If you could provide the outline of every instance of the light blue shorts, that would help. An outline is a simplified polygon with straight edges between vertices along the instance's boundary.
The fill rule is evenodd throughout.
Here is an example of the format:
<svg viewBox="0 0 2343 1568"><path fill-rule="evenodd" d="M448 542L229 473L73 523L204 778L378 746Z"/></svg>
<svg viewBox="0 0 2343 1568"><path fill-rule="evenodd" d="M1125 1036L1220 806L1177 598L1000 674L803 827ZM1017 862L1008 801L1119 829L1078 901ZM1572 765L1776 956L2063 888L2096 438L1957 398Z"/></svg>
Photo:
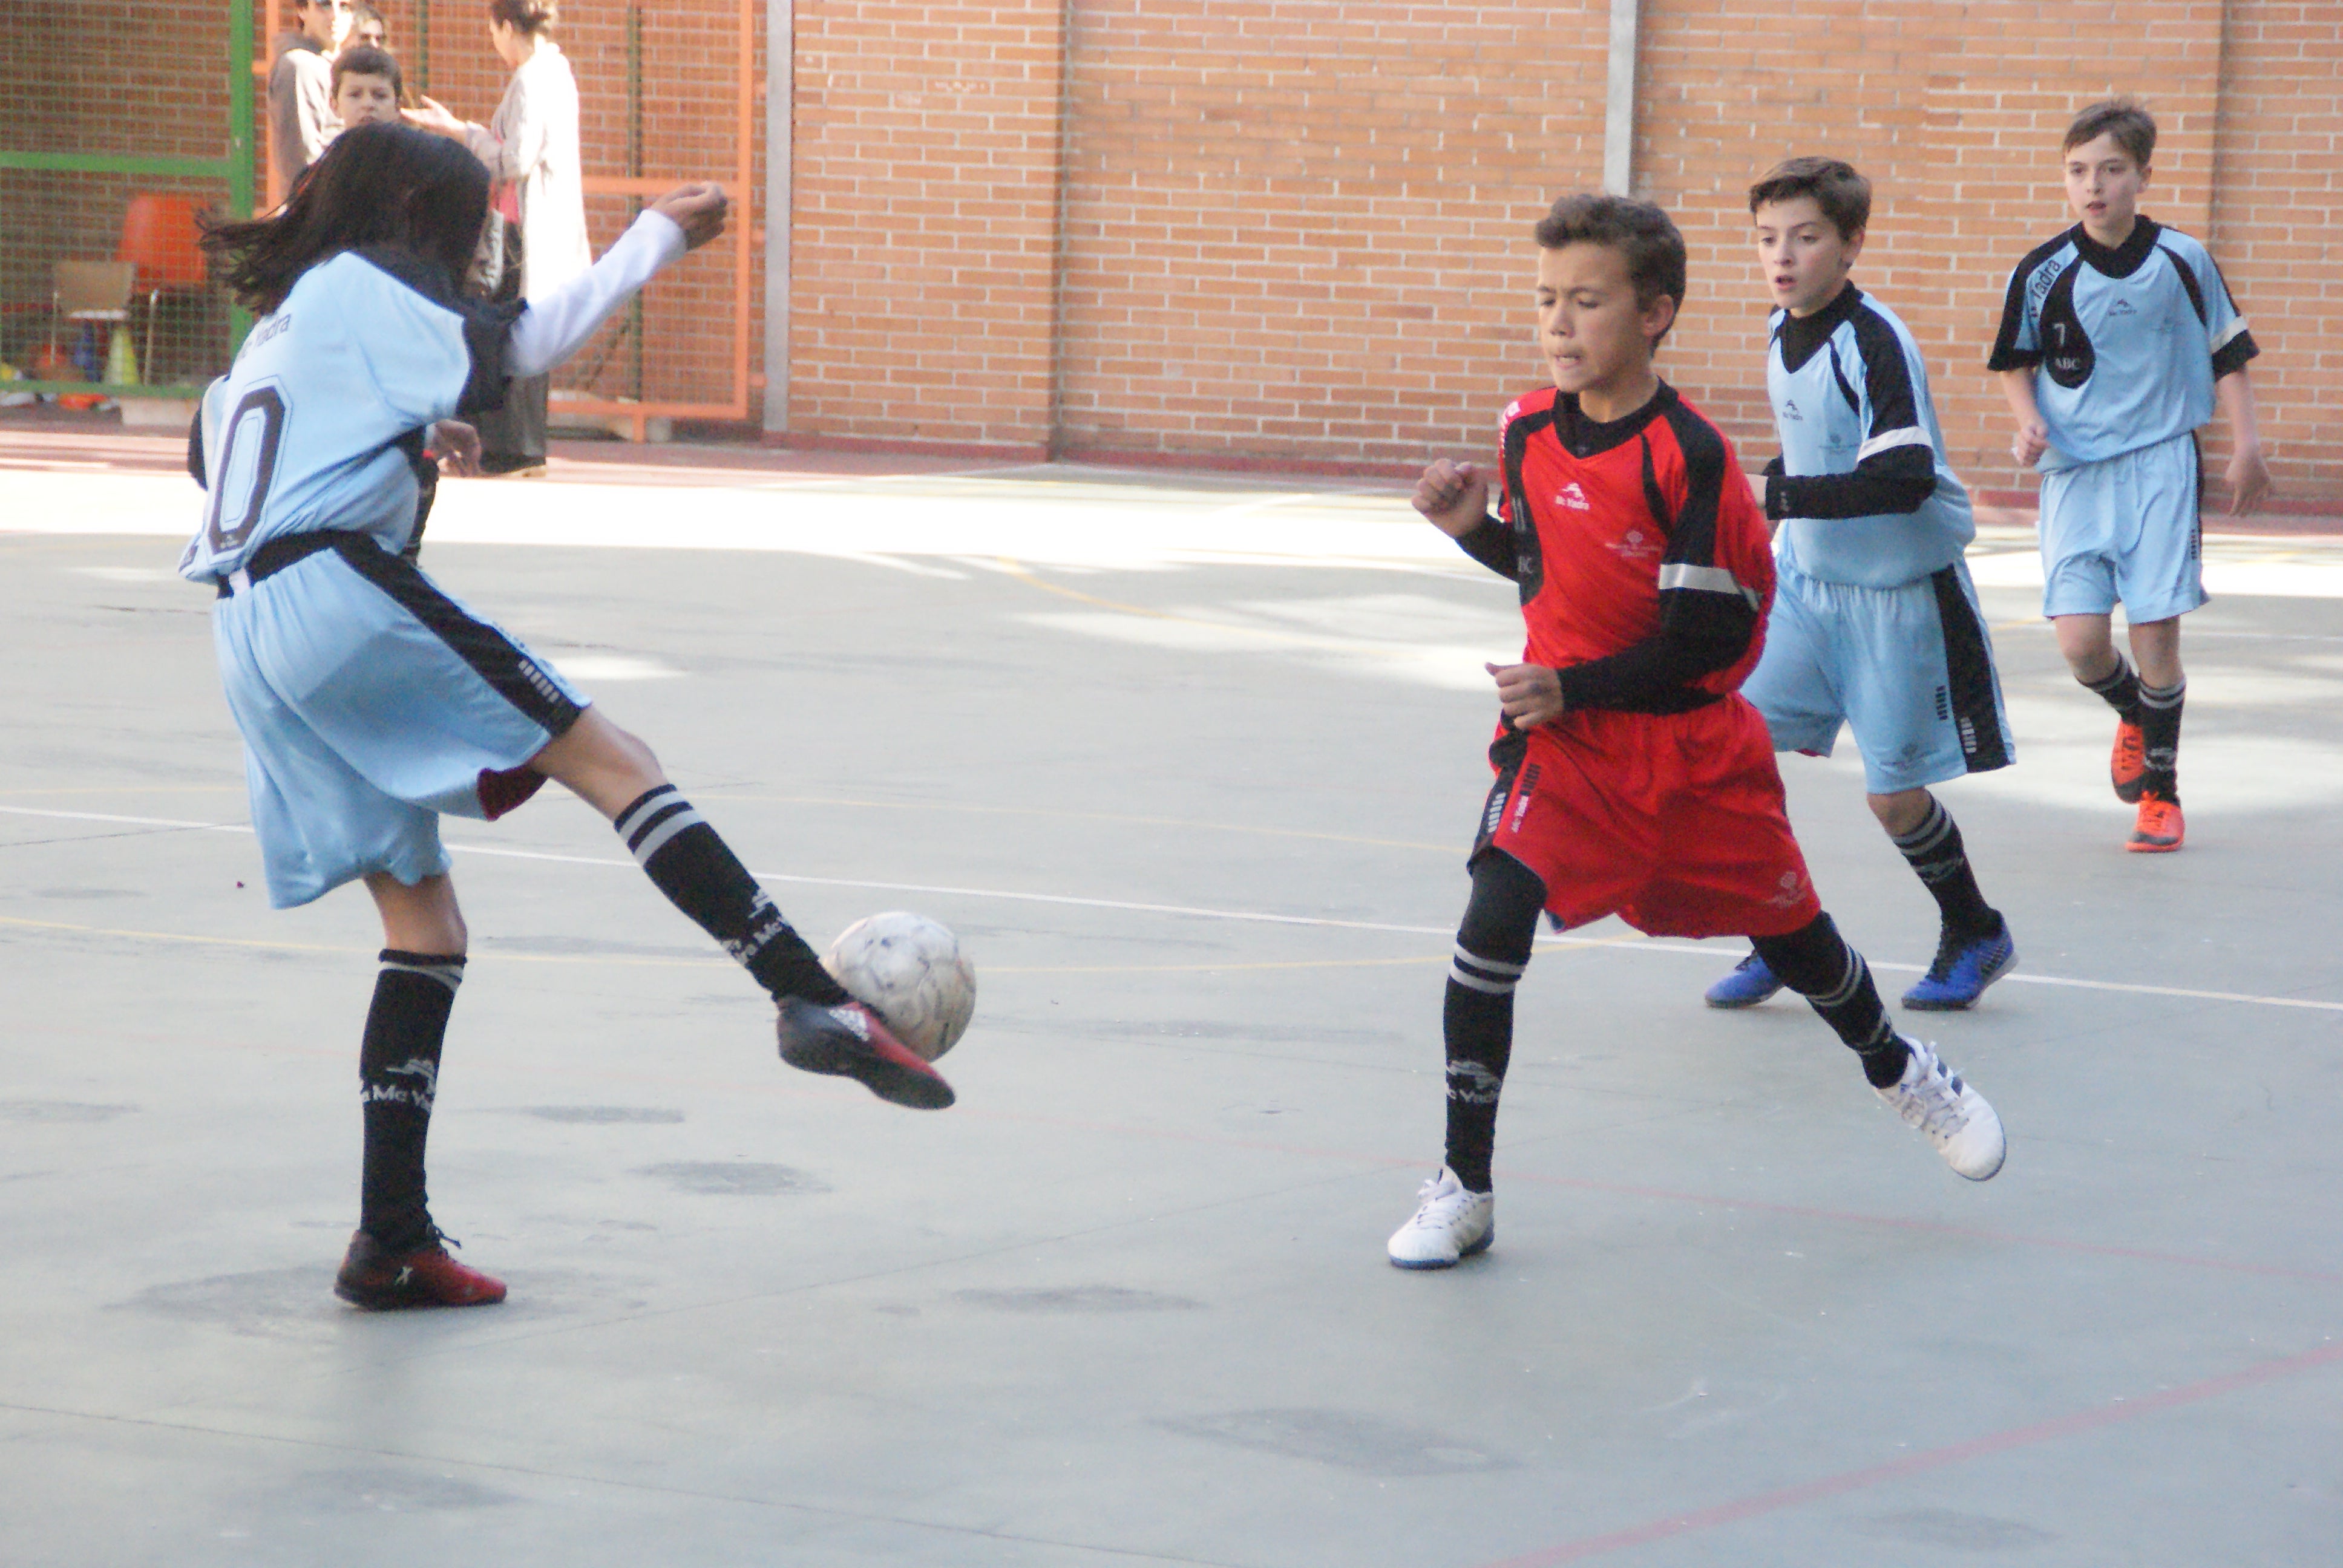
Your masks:
<svg viewBox="0 0 2343 1568"><path fill-rule="evenodd" d="M440 812L487 819L515 804L508 787L483 778L517 769L572 725L588 702L518 642L446 594L411 563L365 542L312 554L216 604L215 642L229 706L246 741L250 806L273 907L292 908L371 872L385 871L408 885L450 867L437 828Z"/></svg>
<svg viewBox="0 0 2343 1568"><path fill-rule="evenodd" d="M1894 793L2008 765L2015 754L1987 632L1966 565L1958 560L1930 576L1890 588L1822 581L1786 568L1780 570L1760 661L1741 689L1766 719L1775 749L1830 756L1842 722L1851 726L1871 793Z"/></svg>
<svg viewBox="0 0 2343 1568"><path fill-rule="evenodd" d="M2044 615L2108 614L2119 600L2134 624L2162 620L2192 610L2207 602L2201 574L2201 459L2193 432L2100 461L2042 474L2039 537L2045 580Z"/></svg>

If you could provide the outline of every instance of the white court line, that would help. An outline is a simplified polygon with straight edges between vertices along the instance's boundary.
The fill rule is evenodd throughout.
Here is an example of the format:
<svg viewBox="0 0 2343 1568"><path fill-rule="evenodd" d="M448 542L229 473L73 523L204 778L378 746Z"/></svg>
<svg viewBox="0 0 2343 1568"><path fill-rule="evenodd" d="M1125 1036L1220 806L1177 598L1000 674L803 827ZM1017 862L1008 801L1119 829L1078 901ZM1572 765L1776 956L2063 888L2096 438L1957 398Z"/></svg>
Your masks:
<svg viewBox="0 0 2343 1568"><path fill-rule="evenodd" d="M1450 938L1454 928L1356 920L1011 890L751 871L760 880L787 884L980 899L1302 927ZM2004 977L2006 981L2121 993L2343 1012L2343 1002L2016 972ZM250 826L0 805L0 814L246 834L253 832ZM1540 946L1670 953L1715 959L1719 955L1711 948L1644 938L1577 938L1544 933L1537 939ZM449 850L492 857L618 869L635 869L634 860L516 849L445 840ZM1873 970L1924 973L1925 966L1868 959Z"/></svg>

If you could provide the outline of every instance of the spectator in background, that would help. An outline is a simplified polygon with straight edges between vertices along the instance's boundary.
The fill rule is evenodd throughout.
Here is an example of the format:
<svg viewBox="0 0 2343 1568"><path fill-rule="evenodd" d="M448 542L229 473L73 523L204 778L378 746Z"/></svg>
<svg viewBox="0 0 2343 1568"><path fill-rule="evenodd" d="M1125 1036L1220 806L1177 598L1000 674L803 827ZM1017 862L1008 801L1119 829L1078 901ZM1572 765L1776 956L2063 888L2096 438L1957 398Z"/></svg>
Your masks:
<svg viewBox="0 0 2343 1568"><path fill-rule="evenodd" d="M296 0L296 30L279 37L266 90L272 136L272 170L287 192L342 127L332 105L331 61L350 32L352 18L350 0Z"/></svg>
<svg viewBox="0 0 2343 1568"><path fill-rule="evenodd" d="M492 232L518 242L518 278L508 254L487 258L483 279L498 295L540 299L593 265L585 224L578 92L570 66L550 34L558 15L552 0L488 0L491 45L513 72L502 100L488 126L465 123L427 95L404 116L415 126L462 142L487 166L494 183ZM511 379L502 409L480 419L481 470L488 474L543 474L549 377Z"/></svg>
<svg viewBox="0 0 2343 1568"><path fill-rule="evenodd" d="M387 50L387 25L378 11L363 0L357 0L352 9L353 20L348 38L348 46L354 47L362 45L379 50Z"/></svg>
<svg viewBox="0 0 2343 1568"><path fill-rule="evenodd" d="M397 59L382 48L354 43L334 59L331 68L334 109L345 128L370 123L400 124L403 86L402 73Z"/></svg>

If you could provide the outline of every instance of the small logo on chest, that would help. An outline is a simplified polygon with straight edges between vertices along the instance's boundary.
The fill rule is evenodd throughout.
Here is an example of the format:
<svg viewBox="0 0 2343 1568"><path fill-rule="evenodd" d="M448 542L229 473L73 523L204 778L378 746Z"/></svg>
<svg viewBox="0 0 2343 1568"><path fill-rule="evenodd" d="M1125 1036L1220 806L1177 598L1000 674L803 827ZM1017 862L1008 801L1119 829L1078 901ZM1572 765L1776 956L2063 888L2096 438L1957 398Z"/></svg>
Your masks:
<svg viewBox="0 0 2343 1568"><path fill-rule="evenodd" d="M2117 298L2111 305L2107 313L2110 317L2119 317L2135 316L2138 313L2127 299Z"/></svg>
<svg viewBox="0 0 2343 1568"><path fill-rule="evenodd" d="M1605 541L1606 548L1624 558L1637 560L1657 556L1662 552L1663 540L1639 528L1629 528L1620 538Z"/></svg>
<svg viewBox="0 0 2343 1568"><path fill-rule="evenodd" d="M1781 407L1781 417L1787 420L1802 422L1804 417L1794 399L1785 398Z"/></svg>
<svg viewBox="0 0 2343 1568"><path fill-rule="evenodd" d="M1591 510L1591 505L1579 484L1573 480L1553 495L1553 503L1559 507L1580 511Z"/></svg>

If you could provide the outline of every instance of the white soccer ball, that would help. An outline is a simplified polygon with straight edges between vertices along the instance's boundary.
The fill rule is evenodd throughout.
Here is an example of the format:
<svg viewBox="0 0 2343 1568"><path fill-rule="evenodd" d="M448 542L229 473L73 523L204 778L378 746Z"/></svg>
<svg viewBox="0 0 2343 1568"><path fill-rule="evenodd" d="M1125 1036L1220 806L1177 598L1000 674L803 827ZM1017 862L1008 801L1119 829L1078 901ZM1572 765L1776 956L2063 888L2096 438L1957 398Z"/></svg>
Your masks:
<svg viewBox="0 0 2343 1568"><path fill-rule="evenodd" d="M977 991L973 969L950 930L931 919L910 912L890 911L865 918L844 930L822 961L829 972L857 1000L873 1010L905 1045L932 1062L960 1039L971 1018Z"/></svg>

